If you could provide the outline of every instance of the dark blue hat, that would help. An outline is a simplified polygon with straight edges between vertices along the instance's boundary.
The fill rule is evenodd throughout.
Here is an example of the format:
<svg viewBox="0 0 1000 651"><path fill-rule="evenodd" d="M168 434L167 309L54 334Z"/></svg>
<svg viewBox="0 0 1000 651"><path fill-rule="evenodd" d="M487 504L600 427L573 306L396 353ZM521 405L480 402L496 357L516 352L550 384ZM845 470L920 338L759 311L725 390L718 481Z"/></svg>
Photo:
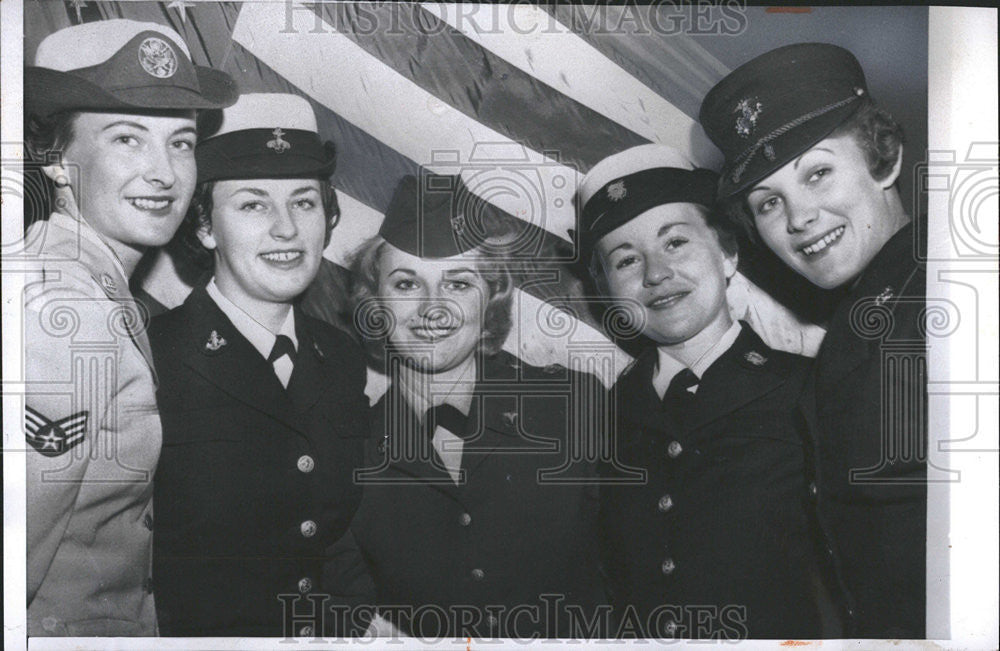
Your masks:
<svg viewBox="0 0 1000 651"><path fill-rule="evenodd" d="M457 256L487 243L489 220L492 216L500 217L499 210L467 189L460 176L440 175L422 171L420 176L406 175L397 185L379 232L387 242L404 251L422 258L436 259Z"/></svg>
<svg viewBox="0 0 1000 651"><path fill-rule="evenodd" d="M725 77L708 92L700 108L699 119L707 135L723 152L725 159L719 186L719 198L732 196L762 180L826 137L870 100L863 71L857 60L849 51L834 45L818 43L803 43L782 47L768 52L744 64Z"/></svg>

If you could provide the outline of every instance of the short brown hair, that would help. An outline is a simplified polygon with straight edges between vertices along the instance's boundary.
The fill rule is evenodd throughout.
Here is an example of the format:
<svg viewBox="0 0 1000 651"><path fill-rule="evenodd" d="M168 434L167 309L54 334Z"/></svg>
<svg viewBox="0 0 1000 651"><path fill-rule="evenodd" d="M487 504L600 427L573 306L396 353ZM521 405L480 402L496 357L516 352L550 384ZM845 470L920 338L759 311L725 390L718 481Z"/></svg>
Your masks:
<svg viewBox="0 0 1000 651"><path fill-rule="evenodd" d="M210 232L213 202L212 195L216 181L207 181L197 185L188 210L171 244L173 250L184 255L203 269L211 269L215 263L212 253L203 246L198 235L199 231L206 230ZM328 179L318 179L320 184L320 192L323 209L327 222L325 245L329 243L332 230L339 219L340 211L335 190Z"/></svg>
<svg viewBox="0 0 1000 651"><path fill-rule="evenodd" d="M864 155L869 172L874 179L879 180L886 178L893 170L905 141L905 135L902 128L889 113L871 102L866 102L858 110L827 137L831 138L851 135ZM718 211L743 228L751 241L757 241L757 233L755 221L746 200L753 186L723 201Z"/></svg>
<svg viewBox="0 0 1000 651"><path fill-rule="evenodd" d="M380 364L384 363L388 334L384 316L378 312L381 307L378 290L381 253L388 244L379 234L365 242L354 255L351 266L352 285L351 290L351 302L355 328L359 333L373 362ZM476 270L487 284L488 294L484 314L484 324L479 350L488 357L500 352L512 326L511 309L513 290L512 275L504 259L493 252L477 247L466 254L475 260Z"/></svg>

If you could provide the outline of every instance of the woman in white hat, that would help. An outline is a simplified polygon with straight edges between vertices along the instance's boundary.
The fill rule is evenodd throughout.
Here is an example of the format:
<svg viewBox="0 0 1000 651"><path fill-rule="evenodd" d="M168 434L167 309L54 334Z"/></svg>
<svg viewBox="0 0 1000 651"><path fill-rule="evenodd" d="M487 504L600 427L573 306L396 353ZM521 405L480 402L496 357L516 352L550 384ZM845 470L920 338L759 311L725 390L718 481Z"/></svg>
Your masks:
<svg viewBox="0 0 1000 651"><path fill-rule="evenodd" d="M155 378L142 312L129 293L128 279L146 250L169 242L186 211L195 181L196 110L221 108L237 98L229 75L193 64L183 40L174 30L152 23L112 20L70 27L50 35L39 45L34 66L25 68L24 89L28 149L54 187L52 216L31 226L25 237L32 259L25 289L27 492L27 569L28 635L155 635L157 630L151 584L152 518L152 477L160 453L161 427L155 403Z"/></svg>
<svg viewBox="0 0 1000 651"><path fill-rule="evenodd" d="M359 633L366 622L343 619L344 607L365 600L366 573L359 552L344 535L361 497L361 488L351 480L360 463L367 422L364 357L360 348L338 329L305 315L294 303L314 279L340 213L330 179L335 160L332 143L321 141L311 104L295 94L245 94L224 112L220 130L197 145L198 185L190 212L179 233L215 272L205 287L197 287L180 307L152 320L150 338L160 380L158 400L163 422L163 450L156 476L157 530L153 568L161 630L164 635L305 637Z"/></svg>

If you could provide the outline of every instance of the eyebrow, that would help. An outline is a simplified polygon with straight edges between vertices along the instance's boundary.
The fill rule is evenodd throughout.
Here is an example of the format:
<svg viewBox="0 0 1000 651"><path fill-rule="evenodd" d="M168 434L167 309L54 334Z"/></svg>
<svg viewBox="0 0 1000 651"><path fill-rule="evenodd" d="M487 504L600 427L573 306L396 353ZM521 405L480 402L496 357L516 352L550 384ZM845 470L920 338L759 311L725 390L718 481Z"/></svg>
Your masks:
<svg viewBox="0 0 1000 651"><path fill-rule="evenodd" d="M827 148L823 147L813 147L802 154L796 159L793 168L797 170L802 158L808 154L814 151L824 151L832 154L833 152Z"/></svg>
<svg viewBox="0 0 1000 651"><path fill-rule="evenodd" d="M319 192L319 189L313 186L303 186L291 192L291 195L294 196L304 194L310 192Z"/></svg>
<svg viewBox="0 0 1000 651"><path fill-rule="evenodd" d="M230 193L230 196L234 196L239 193L244 192L257 196L265 197L269 196L266 191L256 187L250 186L241 186L236 189Z"/></svg>
<svg viewBox="0 0 1000 651"><path fill-rule="evenodd" d="M466 273L473 274L478 273L473 269L465 267L460 268L445 270L444 275L452 276L459 275Z"/></svg>
<svg viewBox="0 0 1000 651"><path fill-rule="evenodd" d="M183 127L177 130L171 135L186 134L191 134L195 135L198 133L194 127Z"/></svg>
<svg viewBox="0 0 1000 651"><path fill-rule="evenodd" d="M148 132L150 129L139 123L127 120L119 120L104 126L101 130L102 132L116 127L125 126ZM189 130L194 131L191 127L186 127L181 130Z"/></svg>
<svg viewBox="0 0 1000 651"><path fill-rule="evenodd" d="M389 273L390 276L397 273L402 273L410 275L416 275L416 271L406 268L396 268Z"/></svg>

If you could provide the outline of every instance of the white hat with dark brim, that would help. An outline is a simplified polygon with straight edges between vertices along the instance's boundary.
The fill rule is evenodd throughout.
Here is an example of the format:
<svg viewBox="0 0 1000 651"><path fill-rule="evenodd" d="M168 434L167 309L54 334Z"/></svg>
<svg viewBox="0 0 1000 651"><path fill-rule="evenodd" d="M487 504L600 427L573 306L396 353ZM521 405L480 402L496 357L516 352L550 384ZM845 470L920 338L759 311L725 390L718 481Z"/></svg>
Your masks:
<svg viewBox="0 0 1000 651"><path fill-rule="evenodd" d="M314 110L309 101L295 94L277 93L248 93L240 96L234 105L223 110L221 123L217 131L199 143L196 150L199 182L232 179L273 178L328 177L332 172L336 161L334 144L321 140Z"/></svg>
<svg viewBox="0 0 1000 651"><path fill-rule="evenodd" d="M234 80L227 74L209 67L193 65L187 45L176 31L160 24L122 19L115 19L82 24L62 29L48 36L39 44L33 65L25 67L24 92L27 113L43 116L66 110L135 112L171 109L218 109L231 105L238 96Z"/></svg>
<svg viewBox="0 0 1000 651"><path fill-rule="evenodd" d="M691 203L710 207L714 201L718 175L710 170L696 168L686 156L675 148L658 144L647 144L633 147L601 160L581 180L577 193L577 201L581 211L580 230L575 235L583 260L588 259L597 243L602 237L653 207L671 203Z"/></svg>

